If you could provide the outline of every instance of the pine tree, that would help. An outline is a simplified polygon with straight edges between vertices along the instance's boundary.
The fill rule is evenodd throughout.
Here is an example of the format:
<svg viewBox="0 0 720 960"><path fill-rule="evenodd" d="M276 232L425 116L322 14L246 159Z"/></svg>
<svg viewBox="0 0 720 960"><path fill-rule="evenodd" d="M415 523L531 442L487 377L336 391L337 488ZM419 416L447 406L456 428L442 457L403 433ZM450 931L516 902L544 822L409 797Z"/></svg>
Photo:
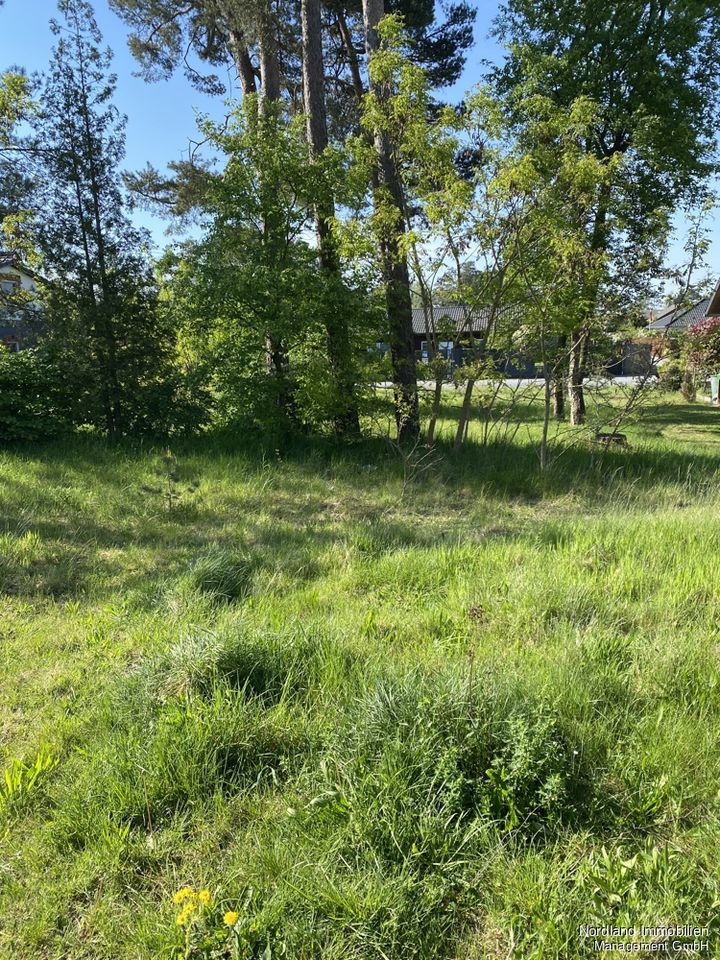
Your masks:
<svg viewBox="0 0 720 960"><path fill-rule="evenodd" d="M125 122L113 104L115 78L110 71L112 51L101 49L102 39L90 4L83 0L60 0L58 7L64 21L52 21L51 28L57 38L29 153L34 158L36 183L34 232L47 280L48 329L45 342L67 377L80 385L78 417L103 427L111 441L132 430L148 426L148 408L141 409L143 396L163 390L163 377L167 375L171 344L169 332L160 327L152 274L143 248L144 238L127 216L119 169L124 154Z"/></svg>
<svg viewBox="0 0 720 960"><path fill-rule="evenodd" d="M318 159L328 147L328 137L322 41L321 6L320 0L301 0L303 67L303 84L307 137L311 159ZM339 303L329 306L326 322L328 353L338 393L339 409L335 419L335 430L340 435L359 435L360 427L356 396L356 390L347 320ZM339 260L334 246L330 224L335 214L334 198L327 190L324 197L319 199L315 206L315 220L321 270L340 280Z"/></svg>
<svg viewBox="0 0 720 960"><path fill-rule="evenodd" d="M381 242L388 329L391 351L396 424L398 440L416 440L420 431L420 421L416 366L412 326L412 311L407 254L403 244L406 228L405 197L397 168L394 147L388 132L379 125L375 125L373 136L376 159L374 198L376 211L382 207L386 207L383 219L385 226ZM365 43L369 61L370 93L381 103L386 103L392 94L386 82L377 80L373 74L372 57L380 50L381 42L378 27L384 15L383 0L363 0L365 24Z"/></svg>

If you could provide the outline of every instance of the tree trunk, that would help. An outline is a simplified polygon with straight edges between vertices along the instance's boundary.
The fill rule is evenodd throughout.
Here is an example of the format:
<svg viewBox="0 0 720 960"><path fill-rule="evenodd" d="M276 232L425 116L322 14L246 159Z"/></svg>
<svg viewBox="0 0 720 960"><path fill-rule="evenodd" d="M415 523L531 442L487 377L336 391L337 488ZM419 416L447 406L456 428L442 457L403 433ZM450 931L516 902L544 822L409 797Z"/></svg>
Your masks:
<svg viewBox="0 0 720 960"><path fill-rule="evenodd" d="M365 92L362 79L358 57L353 42L351 32L348 26L343 10L339 8L336 15L336 20L342 43L347 55L350 72L355 96L359 105Z"/></svg>
<svg viewBox="0 0 720 960"><path fill-rule="evenodd" d="M218 9L225 22L228 35L228 47L236 67L243 95L256 94L255 72L252 64L244 34L238 23L237 13L233 11L232 4L226 0L226 2L218 3Z"/></svg>
<svg viewBox="0 0 720 960"><path fill-rule="evenodd" d="M280 99L280 75L275 27L270 6L269 0L262 0L260 5L258 25L258 43L260 66L261 98L267 102L274 103Z"/></svg>
<svg viewBox="0 0 720 960"><path fill-rule="evenodd" d="M398 440L415 439L419 436L420 426L415 354L414 350L409 273L406 255L401 250L401 240L405 230L404 195L395 164L390 140L382 130L375 130L374 141L377 163L377 180L376 203L380 191L397 210L396 225L386 230L381 242L393 376L395 411ZM366 50L369 60L379 47L377 25L384 14L384 0L363 0ZM381 101L389 99L389 91L370 82L370 88Z"/></svg>
<svg viewBox="0 0 720 960"><path fill-rule="evenodd" d="M102 216L102 189L98 172L95 142L92 133L92 126L89 110L85 60L79 63L78 75L80 79L79 102L85 137L85 147L92 209L90 213L95 232L95 245L98 263L98 279L102 298L98 303L94 290L90 292L95 311L95 327L99 332L104 345L100 357L100 365L104 376L103 393L108 437L112 443L122 434L123 426L122 420L123 416L117 354L117 342L113 316L113 297L110 286L105 247L105 227ZM80 215L84 213L82 201L78 192ZM92 271L89 276L89 283L92 283ZM82 233L86 234L86 228L84 224Z"/></svg>
<svg viewBox="0 0 720 960"><path fill-rule="evenodd" d="M555 364L553 371L553 413L556 420L560 421L564 420L565 414L565 401L563 377L561 371L564 364L564 355L567 348L567 335L560 335L558 342L558 347L560 355Z"/></svg>
<svg viewBox="0 0 720 960"><path fill-rule="evenodd" d="M551 404L551 382L548 370L545 374L544 391L544 410L542 434L539 455L541 472L546 469L548 461L548 442ZM555 382L555 405L557 410L557 379ZM562 397L562 388L560 394Z"/></svg>
<svg viewBox="0 0 720 960"><path fill-rule="evenodd" d="M583 373L582 368L583 340L586 335L585 331L572 334L570 357L569 395L570 405L570 422L574 425L584 424L586 411L582 383Z"/></svg>
<svg viewBox="0 0 720 960"><path fill-rule="evenodd" d="M257 93L256 86L255 74L250 55L242 34L231 30L229 43L238 74L243 95L251 95Z"/></svg>
<svg viewBox="0 0 720 960"><path fill-rule="evenodd" d="M436 376L431 413L427 431L427 445L432 446L434 442L434 434L441 407L443 380L440 372L436 371Z"/></svg>
<svg viewBox="0 0 720 960"><path fill-rule="evenodd" d="M458 450L464 440L467 436L473 390L475 383L475 379L469 379L466 384L464 395L454 442L454 449Z"/></svg>
<svg viewBox="0 0 720 960"><path fill-rule="evenodd" d="M584 327L573 334L573 346L570 353L569 385L571 404L571 424L584 424L586 411L582 381L587 358L589 335L595 315L598 293L598 284L595 282L588 298L589 305ZM591 251L596 254L607 249L608 237L608 218L611 187L605 182L601 188L595 217L590 245ZM575 339L580 341L576 352Z"/></svg>
<svg viewBox="0 0 720 960"><path fill-rule="evenodd" d="M281 90L276 31L269 0L261 0L258 23L258 44L260 67L260 101L257 108L261 111L280 100ZM268 331L266 338L268 366L277 384L277 404L289 423L297 421L297 412L294 389L291 378L287 346L284 340L273 331ZM265 223L264 230L269 229Z"/></svg>
<svg viewBox="0 0 720 960"><path fill-rule="evenodd" d="M301 5L304 99L308 140L311 158L321 156L328 144L320 0L302 0ZM327 305L328 312L325 321L329 358L341 406L334 419L335 432L341 435L360 435L360 427L356 396L356 386L352 366L351 347L347 322L337 303ZM334 197L329 196L316 202L315 217L321 268L326 274L339 277L339 265L329 224L334 214Z"/></svg>

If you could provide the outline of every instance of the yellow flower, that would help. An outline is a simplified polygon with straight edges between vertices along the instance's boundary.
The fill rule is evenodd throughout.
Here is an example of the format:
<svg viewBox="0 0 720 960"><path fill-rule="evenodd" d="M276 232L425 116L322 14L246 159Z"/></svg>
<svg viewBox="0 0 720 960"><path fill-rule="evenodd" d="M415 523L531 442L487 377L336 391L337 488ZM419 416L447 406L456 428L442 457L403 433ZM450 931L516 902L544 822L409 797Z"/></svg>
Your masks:
<svg viewBox="0 0 720 960"><path fill-rule="evenodd" d="M181 903L186 899L194 897L195 893L194 888L187 886L180 889L175 893L173 897L173 901L177 904Z"/></svg>
<svg viewBox="0 0 720 960"><path fill-rule="evenodd" d="M176 919L176 923L181 926L185 926L194 912L194 907L192 904L188 904L178 915Z"/></svg>
<svg viewBox="0 0 720 960"><path fill-rule="evenodd" d="M237 922L239 918L239 914L234 911L229 911L224 914L223 920L226 926L234 926Z"/></svg>
<svg viewBox="0 0 720 960"><path fill-rule="evenodd" d="M211 897L209 889L202 889L198 894L198 899L202 905L209 905L211 901Z"/></svg>

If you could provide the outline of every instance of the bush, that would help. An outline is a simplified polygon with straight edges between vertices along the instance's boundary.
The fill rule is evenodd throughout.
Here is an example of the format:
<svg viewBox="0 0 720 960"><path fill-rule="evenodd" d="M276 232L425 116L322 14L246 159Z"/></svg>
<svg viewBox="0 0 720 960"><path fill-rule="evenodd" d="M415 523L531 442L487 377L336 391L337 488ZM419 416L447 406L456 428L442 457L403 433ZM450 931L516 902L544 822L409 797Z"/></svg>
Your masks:
<svg viewBox="0 0 720 960"><path fill-rule="evenodd" d="M695 378L692 372L689 368L686 368L683 374L681 388L682 394L685 400L689 402L694 402L696 398L697 390Z"/></svg>
<svg viewBox="0 0 720 960"><path fill-rule="evenodd" d="M73 425L70 404L70 393L57 373L40 352L33 349L12 354L0 348L0 441L8 442L41 439L61 434Z"/></svg>
<svg viewBox="0 0 720 960"><path fill-rule="evenodd" d="M661 364L658 368L659 379L661 388L669 392L675 392L681 390L683 382L683 371L679 360L670 360Z"/></svg>

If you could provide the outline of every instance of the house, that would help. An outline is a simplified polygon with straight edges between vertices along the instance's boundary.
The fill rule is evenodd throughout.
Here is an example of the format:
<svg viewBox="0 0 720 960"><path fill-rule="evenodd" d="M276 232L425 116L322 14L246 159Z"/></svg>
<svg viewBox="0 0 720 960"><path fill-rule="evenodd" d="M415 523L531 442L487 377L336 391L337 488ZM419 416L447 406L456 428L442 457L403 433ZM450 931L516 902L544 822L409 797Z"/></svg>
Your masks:
<svg viewBox="0 0 720 960"><path fill-rule="evenodd" d="M672 305L650 312L648 324L646 330L652 333L672 336L682 334L694 323L706 317L720 314L720 284L711 297L707 297L679 307Z"/></svg>
<svg viewBox="0 0 720 960"><path fill-rule="evenodd" d="M679 341L693 324L708 317L720 316L720 282L711 295L680 306L670 305L650 312L645 330L646 340L652 353L655 362L662 362L670 357L679 355L680 346Z"/></svg>
<svg viewBox="0 0 720 960"><path fill-rule="evenodd" d="M709 299L708 307L705 316L708 317L712 316L713 317L720 316L720 281L719 281L713 293Z"/></svg>
<svg viewBox="0 0 720 960"><path fill-rule="evenodd" d="M493 316L493 309L489 306L474 308L464 304L440 304L427 307L415 307L412 311L413 342L416 355L420 360L427 361L433 351L451 362L452 366L457 366L467 360L486 338ZM488 350L498 371L510 376L529 377L535 374L535 363L520 357L508 358L496 350ZM515 308L502 308L495 314L495 321L500 322L511 311L516 313Z"/></svg>
<svg viewBox="0 0 720 960"><path fill-rule="evenodd" d="M459 340L482 339L487 334L490 318L490 308L486 307L475 311L463 304L451 304L449 305L432 305L428 308L418 307L412 309L412 321L414 348L421 359L425 360L429 359L431 343L436 343L436 351L447 359L453 359L453 355L460 349Z"/></svg>
<svg viewBox="0 0 720 960"><path fill-rule="evenodd" d="M13 353L32 344L37 334L39 325L38 284L39 277L14 253L0 251L0 343Z"/></svg>

